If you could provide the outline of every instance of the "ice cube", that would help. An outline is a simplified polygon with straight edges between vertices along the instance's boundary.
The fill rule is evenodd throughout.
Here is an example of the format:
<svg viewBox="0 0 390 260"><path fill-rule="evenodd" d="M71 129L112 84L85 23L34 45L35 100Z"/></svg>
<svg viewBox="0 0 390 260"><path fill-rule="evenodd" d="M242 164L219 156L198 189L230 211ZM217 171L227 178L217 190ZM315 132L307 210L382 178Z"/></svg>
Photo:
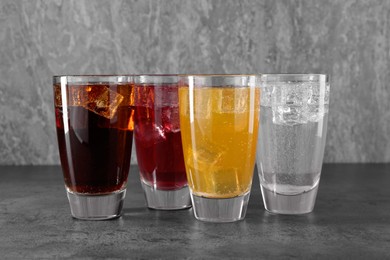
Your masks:
<svg viewBox="0 0 390 260"><path fill-rule="evenodd" d="M307 102L309 94L308 90L305 86L293 83L285 83L277 86L276 85L272 94L272 100L273 122L276 124L289 125L293 125L307 123L307 117L305 112L307 109Z"/></svg>
<svg viewBox="0 0 390 260"><path fill-rule="evenodd" d="M234 112L235 108L235 99L233 90L235 90L232 88L221 88L223 89L219 89L219 93L218 93L220 97L218 97L218 108L217 108L219 113L230 113Z"/></svg>
<svg viewBox="0 0 390 260"><path fill-rule="evenodd" d="M206 88L202 89L198 88L195 88L193 94L192 92L192 96L193 100L191 100L191 95L189 95L189 105L187 113L194 113L194 117L201 120L205 119L208 120L211 118L212 110L213 102L212 104L213 99L213 95L216 94L212 92L212 88Z"/></svg>
<svg viewBox="0 0 390 260"><path fill-rule="evenodd" d="M178 103L178 88L177 84L165 84L154 88L154 97L155 101L154 101L156 106L163 107L175 105L179 104Z"/></svg>
<svg viewBox="0 0 390 260"><path fill-rule="evenodd" d="M198 146L188 154L193 155L188 157L189 161L189 165L194 165L195 169L200 172L217 172L222 165L221 161L226 153L226 149L217 148L215 144L205 142L203 146Z"/></svg>
<svg viewBox="0 0 390 260"><path fill-rule="evenodd" d="M115 115L118 107L125 97L111 90L105 85L84 85L80 86L68 86L68 106L81 106L99 115L109 119L112 119Z"/></svg>
<svg viewBox="0 0 390 260"><path fill-rule="evenodd" d="M292 125L306 123L307 121L304 115L302 106L292 106L286 105L284 106L278 106L273 108L273 121L275 124Z"/></svg>
<svg viewBox="0 0 390 260"><path fill-rule="evenodd" d="M134 95L134 102L135 106L140 106L152 108L154 105L154 98L155 100L154 92L154 88L151 86L136 85L138 86L135 88L134 89L135 94Z"/></svg>
<svg viewBox="0 0 390 260"><path fill-rule="evenodd" d="M320 98L318 94L317 93L313 93L309 98L308 103L308 107L307 114L308 120L312 122L316 122L322 117L323 113L323 111L321 114L320 107L321 106L319 100Z"/></svg>
<svg viewBox="0 0 390 260"><path fill-rule="evenodd" d="M249 88L243 87L244 88L232 87L225 87L220 89L219 88L218 99L219 103L218 104L218 108L217 108L219 113L244 113L248 108L249 104L248 104L250 99L249 98L250 92Z"/></svg>
<svg viewBox="0 0 390 260"><path fill-rule="evenodd" d="M180 131L180 124L179 109L178 105L174 105L176 106L164 107L163 106L162 111L161 115L162 119L162 123L165 132L171 132L176 133Z"/></svg>
<svg viewBox="0 0 390 260"><path fill-rule="evenodd" d="M116 92L111 90L105 85L70 85L66 86L67 96L66 98L62 97L62 93L60 84L56 84L54 87L55 101L55 107L62 107L64 102L69 106L78 106L83 107L97 114L109 119L112 119L115 115L119 105L124 100L124 96Z"/></svg>
<svg viewBox="0 0 390 260"><path fill-rule="evenodd" d="M263 87L261 96L262 106L272 106L273 120L274 124L289 125L303 124L310 121L312 122L316 122L322 118L328 111L329 97L329 84L324 87L326 88L321 88L318 83L314 82L297 83L295 82L289 82L285 83L281 83L269 84Z"/></svg>
<svg viewBox="0 0 390 260"><path fill-rule="evenodd" d="M144 121L139 123L135 125L135 136L137 140L142 146L147 147L151 147L156 144L160 143L166 140L166 138L164 130L162 126L151 122Z"/></svg>
<svg viewBox="0 0 390 260"><path fill-rule="evenodd" d="M106 87L103 89L99 89L99 91L95 91L93 95L88 95L88 100L87 104L84 104L84 107L93 112L106 118L111 119L115 116L118 107L123 100L124 98L123 96L113 91Z"/></svg>
<svg viewBox="0 0 390 260"><path fill-rule="evenodd" d="M307 117L309 121L313 122L317 122L323 118L324 114L328 112L329 100L329 84L326 85L324 89L320 89L322 87L315 83L307 83L308 85L311 89L311 94L309 97L308 102Z"/></svg>
<svg viewBox="0 0 390 260"><path fill-rule="evenodd" d="M312 82L307 82L303 83L280 83L279 85L275 85L272 94L273 122L277 124L283 124L290 125L301 124L309 122L317 122L328 112L329 94L329 85L325 86L325 88L321 89L318 83Z"/></svg>
<svg viewBox="0 0 390 260"><path fill-rule="evenodd" d="M261 90L261 96L260 101L261 106L270 107L272 106L272 94L275 88L272 86L264 86Z"/></svg>
<svg viewBox="0 0 390 260"><path fill-rule="evenodd" d="M55 86L55 105L59 107L61 107L64 103L69 106L83 106L87 104L88 102L88 97L92 89L92 87L91 86L83 85L69 85L65 87L66 89L67 96L66 97L62 97L62 87L58 84L56 85ZM101 86L97 86L95 87L99 87Z"/></svg>
<svg viewBox="0 0 390 260"><path fill-rule="evenodd" d="M55 107L62 107L61 89L61 88L60 84L55 84L54 87L54 93L55 99L54 101Z"/></svg>

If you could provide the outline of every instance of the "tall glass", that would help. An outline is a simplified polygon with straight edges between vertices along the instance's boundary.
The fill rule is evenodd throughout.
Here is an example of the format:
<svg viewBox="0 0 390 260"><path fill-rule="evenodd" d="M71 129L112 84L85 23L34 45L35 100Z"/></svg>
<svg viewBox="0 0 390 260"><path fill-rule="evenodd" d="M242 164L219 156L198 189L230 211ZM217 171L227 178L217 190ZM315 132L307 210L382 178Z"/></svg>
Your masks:
<svg viewBox="0 0 390 260"><path fill-rule="evenodd" d="M153 209L170 210L181 209L190 207L191 203L187 181L183 155L180 124L179 114L178 87L178 75L139 75L134 77L135 103L135 142L141 181L148 207Z"/></svg>
<svg viewBox="0 0 390 260"><path fill-rule="evenodd" d="M130 162L133 132L133 90L130 76L54 76L54 99L57 135L61 162L67 194L70 204L72 216L80 219L97 220L114 218L120 216L123 203L125 197L127 180L130 167Z"/></svg>
<svg viewBox="0 0 390 260"><path fill-rule="evenodd" d="M302 214L311 212L314 208L321 172L326 136L329 105L329 80L327 75L309 74L270 74L261 76L260 82L262 89L257 165L265 208L270 212L284 214Z"/></svg>
<svg viewBox="0 0 390 260"><path fill-rule="evenodd" d="M182 134L184 157L195 217L200 220L214 222L231 222L243 219L245 216L250 193L254 168L258 130L260 99L260 89L256 85L256 76L252 75L186 75L181 77L179 88L180 119Z"/></svg>

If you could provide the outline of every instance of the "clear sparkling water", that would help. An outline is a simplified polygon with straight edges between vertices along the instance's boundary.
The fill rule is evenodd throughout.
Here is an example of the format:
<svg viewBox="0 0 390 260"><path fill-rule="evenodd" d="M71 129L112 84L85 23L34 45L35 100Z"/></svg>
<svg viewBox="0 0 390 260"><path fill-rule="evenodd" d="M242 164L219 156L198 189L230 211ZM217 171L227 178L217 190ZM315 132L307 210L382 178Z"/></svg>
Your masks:
<svg viewBox="0 0 390 260"><path fill-rule="evenodd" d="M277 85L273 85L263 88L261 99L260 125L258 145L257 161L262 188L269 192L286 196L294 196L309 192L318 186L321 170L325 144L329 101L329 85L321 87L316 83L306 82Z"/></svg>

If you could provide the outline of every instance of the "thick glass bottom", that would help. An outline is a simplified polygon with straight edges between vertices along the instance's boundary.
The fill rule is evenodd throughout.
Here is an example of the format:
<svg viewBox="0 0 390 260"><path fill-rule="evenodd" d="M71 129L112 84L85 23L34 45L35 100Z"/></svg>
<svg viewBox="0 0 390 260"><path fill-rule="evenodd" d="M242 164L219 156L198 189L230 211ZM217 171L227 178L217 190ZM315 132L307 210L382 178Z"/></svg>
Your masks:
<svg viewBox="0 0 390 260"><path fill-rule="evenodd" d="M177 190L160 190L150 186L146 184L141 180L141 182L144 192L148 208L159 210L174 210L185 209L191 207L191 202L188 185L182 188Z"/></svg>
<svg viewBox="0 0 390 260"><path fill-rule="evenodd" d="M74 218L86 220L105 220L120 217L126 192L126 189L125 189L118 192L109 194L101 195L88 195L76 193L67 190L67 194L71 209L71 213Z"/></svg>
<svg viewBox="0 0 390 260"><path fill-rule="evenodd" d="M250 195L250 191L244 195L232 198L223 199L211 198L200 197L195 195L191 195L194 210L194 214L197 219L202 221L211 222L233 222L241 220L245 218L248 203Z"/></svg>
<svg viewBox="0 0 390 260"><path fill-rule="evenodd" d="M281 214L287 214L291 215L300 214L304 214L312 212L314 207L317 193L318 189L318 185L312 189L306 192L298 194L292 195L288 195L280 194L275 191L271 191L260 185L263 198L264 205L266 210L272 213Z"/></svg>

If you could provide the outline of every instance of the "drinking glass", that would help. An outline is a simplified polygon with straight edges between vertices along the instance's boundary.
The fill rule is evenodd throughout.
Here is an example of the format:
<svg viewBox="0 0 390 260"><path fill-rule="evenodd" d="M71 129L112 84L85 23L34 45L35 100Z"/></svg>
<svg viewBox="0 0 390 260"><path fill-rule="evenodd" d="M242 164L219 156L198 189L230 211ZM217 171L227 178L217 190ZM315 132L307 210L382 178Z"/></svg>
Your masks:
<svg viewBox="0 0 390 260"><path fill-rule="evenodd" d="M231 222L244 219L250 194L254 169L259 118L260 98L260 89L256 84L256 75L181 75L179 83L179 102L183 147L187 176L195 217L200 220L212 222Z"/></svg>
<svg viewBox="0 0 390 260"><path fill-rule="evenodd" d="M182 146L179 114L178 91L178 75L136 75L134 79L135 103L135 130L134 130L136 150L141 182L148 207L153 209L168 210L182 209L190 207L191 203L185 170Z"/></svg>
<svg viewBox="0 0 390 260"><path fill-rule="evenodd" d="M265 209L270 212L284 214L302 214L311 212L314 206L320 179L326 136L329 105L329 79L327 75L313 74L263 74L260 79L262 92L261 99L260 126L258 144L257 165Z"/></svg>
<svg viewBox="0 0 390 260"><path fill-rule="evenodd" d="M127 181L130 165L133 131L133 89L131 85L131 76L53 76L55 115L59 150L66 190L70 205L72 216L79 219L94 220L110 219L120 216L125 195Z"/></svg>

